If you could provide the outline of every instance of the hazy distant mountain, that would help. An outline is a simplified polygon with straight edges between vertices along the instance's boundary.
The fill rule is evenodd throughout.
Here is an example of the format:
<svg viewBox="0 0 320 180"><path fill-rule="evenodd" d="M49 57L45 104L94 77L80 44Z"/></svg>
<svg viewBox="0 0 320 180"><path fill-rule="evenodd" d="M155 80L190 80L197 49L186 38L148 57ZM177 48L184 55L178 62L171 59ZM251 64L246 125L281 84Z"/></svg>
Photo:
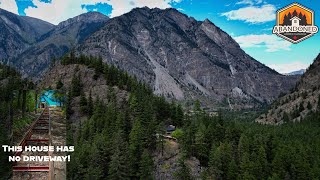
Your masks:
<svg viewBox="0 0 320 180"><path fill-rule="evenodd" d="M318 109L320 109L320 101L319 103L320 97L320 53L313 63L301 77L301 79L291 93L287 94L280 98L274 103L269 111L258 118L257 121L263 123L281 123L284 121L300 121L308 114L312 111L314 112Z"/></svg>
<svg viewBox="0 0 320 180"><path fill-rule="evenodd" d="M292 77L281 75L273 70L260 63L245 53L235 41L225 32L208 20L202 21L198 21L181 13L174 9L166 9L166 10L143 8L137 8L126 14L109 20L105 26L91 36L80 45L78 49L79 54L82 53L89 55L102 56L105 62L115 65L153 86L155 93L181 100L185 100L187 104L192 102L196 99L200 99L204 106L228 106L231 108L246 107L248 108L260 103L266 102L270 102L282 92L287 92L295 83L298 77Z"/></svg>
<svg viewBox="0 0 320 180"><path fill-rule="evenodd" d="M12 57L13 57L22 52L27 48L31 46L33 43L37 42L39 37L53 28L53 25L47 22L37 19L29 17L23 16L19 16L10 12L0 9L0 61L3 61Z"/></svg>
<svg viewBox="0 0 320 180"><path fill-rule="evenodd" d="M108 17L100 13L96 12L91 12L72 18L60 23L56 26L50 31L40 37L40 41L35 44L29 48L15 59L14 64L21 70L22 74L34 77L40 77L40 73L44 72L49 66L51 62L54 57L59 58L66 53L72 48L76 46L80 43L86 38L94 32L103 26L108 19Z"/></svg>
<svg viewBox="0 0 320 180"><path fill-rule="evenodd" d="M286 75L303 75L306 71L306 69L303 69L295 71L288 73L284 74Z"/></svg>
<svg viewBox="0 0 320 180"><path fill-rule="evenodd" d="M271 102L282 92L287 92L295 83L298 77L282 75L260 63L245 53L235 41L225 32L208 20L198 21L181 13L174 9L159 10L161 9L137 8L124 15L111 19L99 13L87 13L68 20L59 24L43 35L32 45L26 45L18 40L17 44L23 46L20 54L11 60L16 67L21 71L23 75L35 78L40 78L42 73L47 70L53 57L59 58L74 47L78 55L82 53L95 56L101 56L105 62L115 65L141 80L148 83L153 87L156 94L183 101L188 105L192 104L196 99L200 100L204 106L211 107L224 106L232 109L243 108L250 108Z"/></svg>

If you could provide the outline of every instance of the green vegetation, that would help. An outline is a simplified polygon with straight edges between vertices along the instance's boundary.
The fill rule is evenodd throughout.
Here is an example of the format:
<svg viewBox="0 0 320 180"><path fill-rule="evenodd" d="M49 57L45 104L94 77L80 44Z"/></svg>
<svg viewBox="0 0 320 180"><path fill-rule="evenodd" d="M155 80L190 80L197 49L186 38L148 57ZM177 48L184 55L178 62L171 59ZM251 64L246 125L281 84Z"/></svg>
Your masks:
<svg viewBox="0 0 320 180"><path fill-rule="evenodd" d="M30 124L31 124L34 118L27 116L26 117L18 118L19 119L14 119L13 124L13 130L20 130L20 129L25 127Z"/></svg>
<svg viewBox="0 0 320 180"><path fill-rule="evenodd" d="M183 138L183 133L182 129L178 129L180 128L176 129L176 130L172 132L172 137L177 138L175 139L179 139Z"/></svg>
<svg viewBox="0 0 320 180"><path fill-rule="evenodd" d="M172 134L180 140L182 154L179 161L179 168L174 176L178 179L192 179L190 170L184 161L193 156L200 160L201 166L207 167L201 176L205 179L320 179L320 112L311 113L302 123L290 123L289 118L298 114L284 114L285 124L280 126L269 126L255 123L251 121L261 113L254 112L241 112L241 114L219 112L217 117L211 117L201 109L199 102L195 102L195 115L185 116L180 105L166 102L164 98L154 96L150 88L113 66L103 64L101 58L97 58L81 56L78 58L71 54L62 59L61 64L84 64L95 69L93 80L103 76L109 85L108 94L108 102L103 102L98 98L93 102L91 95L87 97L83 94L81 79L75 75L72 81L72 86L69 91L66 105L66 111L68 120L72 115L71 100L76 96L80 96L81 111L90 118L85 123L75 127L69 120L68 127L68 143L76 146L76 150L72 155L71 161L68 165L68 179L152 179L152 173L154 169L151 154L158 148L155 134L163 131L164 126L170 124L176 125L178 129ZM129 101L119 105L113 86L117 86L129 93ZM304 105L295 107L296 112L305 108ZM312 108L309 104L306 108Z"/></svg>
<svg viewBox="0 0 320 180"><path fill-rule="evenodd" d="M187 119L183 129L185 133L182 142L183 151L189 156L196 156L201 162L202 166L209 167L204 174L206 179L275 179L320 179L320 129L320 112L309 115L302 123L287 123L281 126L272 126L262 125L248 121L240 121L236 118L232 118L223 116L224 112L217 117L210 117L205 114L198 114Z"/></svg>
<svg viewBox="0 0 320 180"><path fill-rule="evenodd" d="M65 65L70 64L84 64L95 69L94 79L101 77L105 78L109 86L107 93L108 102L103 102L97 97L93 98L90 93L89 97L85 97L82 86L81 78L76 75L73 77L66 104L67 117L69 120L73 112L70 104L73 98L80 96L80 106L81 112L87 115L89 119L79 126L76 126L69 121L67 126L68 130L67 140L69 145L75 145L75 151L71 155L71 161L68 165L68 179L152 179L154 167L151 154L156 148L157 142L156 133L163 131L165 124L183 124L183 111L180 105L173 103L169 103L162 97L155 96L150 88L144 84L131 77L126 73L113 66L103 64L101 58L97 58L81 56L78 58L71 54L63 58L61 63ZM120 104L113 86L116 86L128 92L129 97L129 101Z"/></svg>
<svg viewBox="0 0 320 180"><path fill-rule="evenodd" d="M18 128L22 128L25 124L30 122L30 119L26 115L27 112L33 111L35 106L33 88L33 84L26 80L22 80L20 75L12 68L4 65L0 65L0 144L2 145L6 144L10 145L12 138L12 132ZM8 154L0 150L0 162L1 166L0 171L0 177L6 179L10 176L11 170L10 171L11 165L8 161Z"/></svg>

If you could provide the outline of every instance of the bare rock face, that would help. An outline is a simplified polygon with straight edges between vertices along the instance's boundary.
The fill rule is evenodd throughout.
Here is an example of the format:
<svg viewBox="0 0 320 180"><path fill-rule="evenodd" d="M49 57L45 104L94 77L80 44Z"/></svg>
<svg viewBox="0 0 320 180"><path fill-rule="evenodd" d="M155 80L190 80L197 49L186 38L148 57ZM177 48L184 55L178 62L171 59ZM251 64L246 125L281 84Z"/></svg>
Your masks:
<svg viewBox="0 0 320 180"><path fill-rule="evenodd" d="M210 106L214 105L227 106L234 109L241 108L251 108L262 103L269 103L282 92L287 92L295 83L298 78L297 76L285 76L281 75L255 60L244 52L236 42L227 34L208 20L201 22L196 20L181 13L174 9L159 10L161 9L138 8L124 15L112 19L107 22L105 26L85 40L77 49L79 53L96 56L102 56L105 62L115 65L153 86L156 94L163 95L167 97L185 101L187 104L199 98L204 106Z"/></svg>
<svg viewBox="0 0 320 180"><path fill-rule="evenodd" d="M311 66L307 69L306 73L302 76L300 80L297 84L293 91L279 98L272 106L268 112L260 116L256 121L261 123L268 124L281 124L287 121L300 121L304 119L310 112L314 112L320 109L320 53Z"/></svg>

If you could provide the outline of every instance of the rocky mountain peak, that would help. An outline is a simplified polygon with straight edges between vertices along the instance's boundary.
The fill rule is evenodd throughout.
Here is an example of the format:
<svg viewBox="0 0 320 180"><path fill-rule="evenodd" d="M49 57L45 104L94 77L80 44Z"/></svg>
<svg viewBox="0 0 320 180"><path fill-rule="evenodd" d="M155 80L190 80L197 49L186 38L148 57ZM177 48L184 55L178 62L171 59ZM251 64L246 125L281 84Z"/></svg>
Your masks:
<svg viewBox="0 0 320 180"><path fill-rule="evenodd" d="M169 98L175 98L186 102L198 99L202 100L203 105L212 105L225 100L227 106L234 108L242 106L244 102L270 102L282 91L286 91L294 85L296 78L283 76L273 71L269 68L255 60L244 52L232 37L208 20L200 22L174 9L164 9L166 10L143 8L136 8L130 12L121 16L109 20L105 26L91 36L77 48L79 53L96 56L102 56L103 60L109 64L113 64L139 79L148 83L153 87L156 94L163 95ZM275 86L270 88L268 84L272 82Z"/></svg>
<svg viewBox="0 0 320 180"><path fill-rule="evenodd" d="M106 21L110 18L109 17L99 12L87 12L89 13L82 14L78 16L71 18L58 24L59 29L60 28L64 28L70 25L75 23L86 22L90 23L91 22L99 22Z"/></svg>

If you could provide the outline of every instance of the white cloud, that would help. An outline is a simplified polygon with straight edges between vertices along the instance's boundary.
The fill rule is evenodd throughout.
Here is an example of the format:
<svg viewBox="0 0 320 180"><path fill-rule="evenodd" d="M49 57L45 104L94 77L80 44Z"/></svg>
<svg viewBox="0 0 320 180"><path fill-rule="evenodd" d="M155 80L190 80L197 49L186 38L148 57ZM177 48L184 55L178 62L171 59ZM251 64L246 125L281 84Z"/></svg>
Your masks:
<svg viewBox="0 0 320 180"><path fill-rule="evenodd" d="M4 9L5 10L9 11L13 13L18 14L18 8L15 0L0 0L0 8Z"/></svg>
<svg viewBox="0 0 320 180"><path fill-rule="evenodd" d="M249 5L260 4L264 1L262 0L243 0L236 3L238 5L245 4Z"/></svg>
<svg viewBox="0 0 320 180"><path fill-rule="evenodd" d="M253 47L258 48L262 47L266 48L266 51L269 52L275 52L281 50L291 51L290 46L293 44L280 38L274 35L260 34L262 35L249 34L251 35L246 35L235 37L234 38L240 45L243 48L249 48Z"/></svg>
<svg viewBox="0 0 320 180"><path fill-rule="evenodd" d="M32 0L36 7L28 7L25 11L26 15L29 16L34 17L56 24L67 19L81 14L87 12L87 9L81 9L81 5L85 4L88 5L94 5L98 3L106 3L112 6L112 11L110 15L112 17L119 16L130 11L131 10L136 7L142 7L146 6L150 8L154 8L157 7L162 9L171 7L172 4L181 2L183 0L54 0L50 3L41 2L40 0ZM8 0L1 0L6 1Z"/></svg>
<svg viewBox="0 0 320 180"><path fill-rule="evenodd" d="M291 73L289 72L297 71L302 69L306 69L311 65L309 64L304 63L297 61L293 62L284 64L272 64L266 65L273 69L282 74Z"/></svg>
<svg viewBox="0 0 320 180"><path fill-rule="evenodd" d="M276 8L275 6L270 4L267 4L260 7L255 6L251 6L238 9L227 12L221 14L222 16L226 16L228 20L239 20L254 24L257 23L269 22L270 21L275 20L276 16L275 11L276 13Z"/></svg>

